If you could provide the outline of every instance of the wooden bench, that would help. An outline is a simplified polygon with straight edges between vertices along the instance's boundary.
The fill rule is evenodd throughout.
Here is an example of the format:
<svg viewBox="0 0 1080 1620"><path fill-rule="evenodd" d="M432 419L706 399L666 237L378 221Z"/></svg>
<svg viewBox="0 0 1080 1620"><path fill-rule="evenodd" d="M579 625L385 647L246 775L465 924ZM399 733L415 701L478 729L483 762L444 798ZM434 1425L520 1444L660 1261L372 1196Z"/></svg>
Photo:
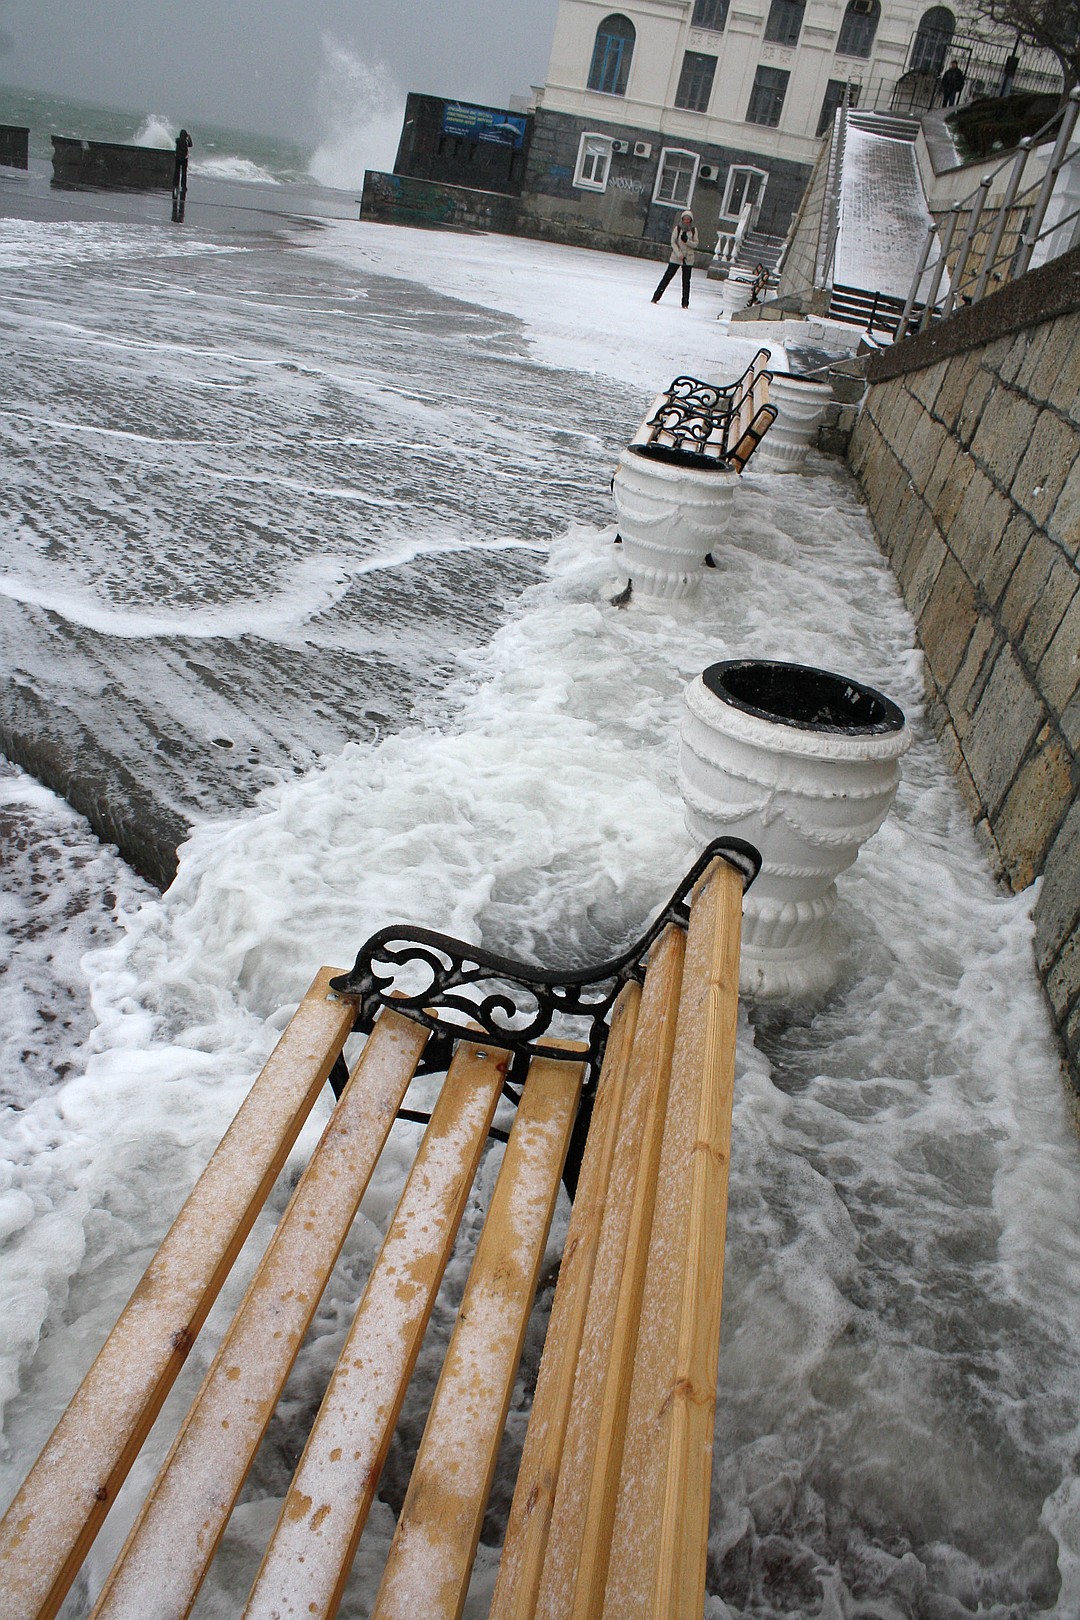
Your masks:
<svg viewBox="0 0 1080 1620"><path fill-rule="evenodd" d="M320 971L0 1525L0 1617L17 1620L56 1614L326 1080L341 1094L92 1613L163 1620L189 1613L413 1076L426 1067L447 1072L248 1599L246 1617L325 1616L337 1612L443 1274L501 1095L517 1107L372 1614L420 1620L461 1615L561 1177L576 1190L492 1606L494 1616L694 1617L702 1616L722 1280L742 893L757 871L757 852L733 839L710 845L642 942L601 969L556 980L422 930L384 930L367 943L350 974ZM341 1050L356 1026L368 1037L349 1074Z"/></svg>
<svg viewBox="0 0 1080 1620"><path fill-rule="evenodd" d="M655 397L645 418L629 444L635 453L697 468L713 466L742 472L778 412L768 403L770 374L767 367L771 351L762 347L739 378L727 385L711 384L687 375L675 378L667 390Z"/></svg>

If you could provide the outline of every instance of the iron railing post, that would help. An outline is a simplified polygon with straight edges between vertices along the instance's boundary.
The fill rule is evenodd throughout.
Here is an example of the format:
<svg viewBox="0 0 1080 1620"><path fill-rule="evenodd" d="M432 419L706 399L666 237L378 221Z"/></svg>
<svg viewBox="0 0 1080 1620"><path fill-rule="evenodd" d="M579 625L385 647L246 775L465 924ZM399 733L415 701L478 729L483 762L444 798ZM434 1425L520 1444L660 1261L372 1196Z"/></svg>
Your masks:
<svg viewBox="0 0 1080 1620"><path fill-rule="evenodd" d="M936 224L932 221L927 230L918 263L898 325L896 334L899 339L906 334L916 300L920 283L927 267L930 251L937 232Z"/></svg>
<svg viewBox="0 0 1080 1620"><path fill-rule="evenodd" d="M966 268L972 245L981 221L992 178L988 175L981 181L975 197L969 221L943 310L943 314L946 318L953 310Z"/></svg>
<svg viewBox="0 0 1080 1620"><path fill-rule="evenodd" d="M936 263L920 321L918 330L923 331L928 325L933 315L942 279L946 269L948 256L951 249L959 216L960 204L955 204L950 212L944 236L939 244L939 257Z"/></svg>
<svg viewBox="0 0 1080 1620"><path fill-rule="evenodd" d="M1004 197L998 207L997 220L981 273L973 295L973 301L979 301L985 294L987 284L994 267L1004 234L1031 148L1030 139L1024 138L1020 142Z"/></svg>
<svg viewBox="0 0 1080 1620"><path fill-rule="evenodd" d="M1024 235L1014 272L1016 278L1027 271L1042 229L1042 225L1058 174L1063 164L1080 109L1080 85L1070 91L1068 101L1061 115L1061 123L1051 159L1042 183L1031 219Z"/></svg>

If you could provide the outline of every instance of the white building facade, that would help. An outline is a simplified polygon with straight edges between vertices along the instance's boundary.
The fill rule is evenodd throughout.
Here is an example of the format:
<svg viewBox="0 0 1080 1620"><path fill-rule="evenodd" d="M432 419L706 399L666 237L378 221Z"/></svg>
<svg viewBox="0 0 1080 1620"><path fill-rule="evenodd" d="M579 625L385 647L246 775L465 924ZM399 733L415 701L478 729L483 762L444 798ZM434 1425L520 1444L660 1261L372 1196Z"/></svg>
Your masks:
<svg viewBox="0 0 1080 1620"><path fill-rule="evenodd" d="M864 106L897 104L905 79L915 72L934 85L946 63L957 16L945 6L928 7L917 0L636 0L614 9L606 0L560 0L546 84L538 93L522 204L536 234L657 256L680 209L693 208L706 246L720 233L733 231L744 203L754 204L756 229L780 237L786 232L808 181L821 141L843 96Z"/></svg>

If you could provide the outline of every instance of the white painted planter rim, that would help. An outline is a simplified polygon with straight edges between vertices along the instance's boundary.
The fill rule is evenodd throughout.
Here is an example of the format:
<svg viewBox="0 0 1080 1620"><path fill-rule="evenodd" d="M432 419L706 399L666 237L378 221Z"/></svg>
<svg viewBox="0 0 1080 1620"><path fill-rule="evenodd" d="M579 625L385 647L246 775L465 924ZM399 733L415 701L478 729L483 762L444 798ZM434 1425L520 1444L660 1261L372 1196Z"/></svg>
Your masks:
<svg viewBox="0 0 1080 1620"><path fill-rule="evenodd" d="M787 372L770 369L770 380L779 382L786 386L822 391L831 393L831 385L827 383L814 379Z"/></svg>
<svg viewBox="0 0 1080 1620"><path fill-rule="evenodd" d="M688 483L706 488L715 488L717 484L737 482L740 475L734 468L722 463L716 463L699 469L692 466L667 460L660 457L640 454L628 447L620 454L619 465L632 469L646 468L660 480L675 482L685 489Z"/></svg>
<svg viewBox="0 0 1080 1620"><path fill-rule="evenodd" d="M724 700L706 686L702 675L686 689L685 700L691 713L708 726L716 727L718 711L723 714L722 728L727 735L753 746L770 749L779 754L827 759L885 761L901 757L911 747L912 737L906 722L898 729L886 732L819 730L757 715Z"/></svg>

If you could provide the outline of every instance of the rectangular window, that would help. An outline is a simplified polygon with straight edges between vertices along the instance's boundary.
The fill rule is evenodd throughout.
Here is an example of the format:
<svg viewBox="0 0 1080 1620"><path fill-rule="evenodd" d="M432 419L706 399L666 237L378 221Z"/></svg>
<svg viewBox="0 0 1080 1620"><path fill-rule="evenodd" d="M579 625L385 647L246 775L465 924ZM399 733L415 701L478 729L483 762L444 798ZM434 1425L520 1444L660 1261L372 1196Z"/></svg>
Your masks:
<svg viewBox="0 0 1080 1620"><path fill-rule="evenodd" d="M663 149L653 200L657 204L682 208L688 207L691 198L699 161L697 154L677 149Z"/></svg>
<svg viewBox="0 0 1080 1620"><path fill-rule="evenodd" d="M848 0L836 47L836 55L865 58L870 56L881 8L876 0Z"/></svg>
<svg viewBox="0 0 1080 1620"><path fill-rule="evenodd" d="M728 9L728 0L695 0L692 22L693 27L722 33L725 26Z"/></svg>
<svg viewBox="0 0 1080 1620"><path fill-rule="evenodd" d="M779 124L789 78L789 71L759 66L756 71L754 84L746 116L747 122L774 128Z"/></svg>
<svg viewBox="0 0 1080 1620"><path fill-rule="evenodd" d="M847 94L847 104L855 107L858 103L860 85L854 81L829 80L822 106L816 132L819 137L830 129L834 121L835 114Z"/></svg>
<svg viewBox="0 0 1080 1620"><path fill-rule="evenodd" d="M573 183L576 187L602 192L606 190L612 151L612 139L600 135L586 132L580 139L578 158Z"/></svg>
<svg viewBox="0 0 1080 1620"><path fill-rule="evenodd" d="M800 0L772 0L764 34L765 41L776 43L789 47L797 44L802 24L804 7Z"/></svg>
<svg viewBox="0 0 1080 1620"><path fill-rule="evenodd" d="M684 55L678 86L675 96L675 107L702 112L707 111L712 90L717 58L710 55L688 51Z"/></svg>

